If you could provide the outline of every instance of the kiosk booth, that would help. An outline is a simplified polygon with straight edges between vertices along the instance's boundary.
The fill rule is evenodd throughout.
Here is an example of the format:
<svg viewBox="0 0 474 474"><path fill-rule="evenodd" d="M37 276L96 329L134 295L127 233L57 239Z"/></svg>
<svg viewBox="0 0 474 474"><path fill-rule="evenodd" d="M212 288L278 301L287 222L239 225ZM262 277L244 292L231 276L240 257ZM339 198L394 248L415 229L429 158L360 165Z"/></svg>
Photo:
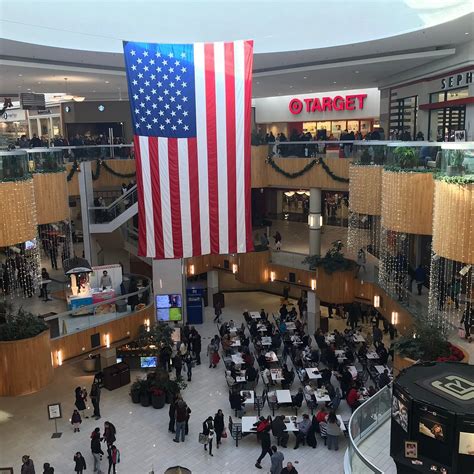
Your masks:
<svg viewBox="0 0 474 474"><path fill-rule="evenodd" d="M398 474L427 473L454 474L474 474L474 366L457 362L430 362L412 366L402 371L393 386L390 454L396 463Z"/></svg>

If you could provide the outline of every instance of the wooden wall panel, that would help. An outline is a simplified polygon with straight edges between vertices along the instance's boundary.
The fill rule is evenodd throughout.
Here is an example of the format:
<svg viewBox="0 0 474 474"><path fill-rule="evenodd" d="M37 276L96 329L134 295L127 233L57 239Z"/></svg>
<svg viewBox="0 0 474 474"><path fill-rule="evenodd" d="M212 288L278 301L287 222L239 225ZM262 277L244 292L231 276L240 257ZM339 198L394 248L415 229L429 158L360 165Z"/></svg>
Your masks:
<svg viewBox="0 0 474 474"><path fill-rule="evenodd" d="M66 172L58 173L37 173L33 175L33 179L35 196L37 217L38 224L46 224L61 221L69 218L68 191L67 185Z"/></svg>
<svg viewBox="0 0 474 474"><path fill-rule="evenodd" d="M53 371L51 355L49 331L45 331L35 337L16 341L6 341L0 342L0 396L16 396L29 394L40 390L50 383L53 377Z"/></svg>
<svg viewBox="0 0 474 474"><path fill-rule="evenodd" d="M377 166L351 165L349 171L349 176L350 180L349 187L349 204L352 211L362 214L377 215L381 215L382 183L382 166Z"/></svg>
<svg viewBox="0 0 474 474"><path fill-rule="evenodd" d="M385 228L399 232L409 233L423 235L432 235L434 188L434 182L432 173L402 172L382 171L382 224Z"/></svg>
<svg viewBox="0 0 474 474"><path fill-rule="evenodd" d="M33 180L28 178L28 180L0 183L0 247L8 246L27 241L36 237L37 231L36 211L35 206Z"/></svg>
<svg viewBox="0 0 474 474"><path fill-rule="evenodd" d="M268 273L269 251L254 252L251 252L243 254L238 254L238 271L236 276L237 280L247 283L258 284L268 282Z"/></svg>
<svg viewBox="0 0 474 474"><path fill-rule="evenodd" d="M320 165L316 165L308 172L302 176L293 179L287 178L283 175L275 171L266 161L268 154L268 146L259 146L257 147L252 147L252 187L256 188L265 187L299 188L308 189L311 187L319 187L325 189L348 191L348 183L341 183L330 178ZM282 169L288 172L293 173L299 171L312 161L312 158L303 158L292 157L288 158L274 158L276 164ZM351 160L334 157L325 157L324 161L335 174L344 178L349 178L349 167Z"/></svg>
<svg viewBox="0 0 474 474"><path fill-rule="evenodd" d="M99 177L93 184L95 190L104 189L116 189L120 188L122 183L128 184L132 179L136 181L136 177L127 178L116 176L109 172L104 168L102 167ZM135 160L126 159L114 159L110 160L103 160L107 165L115 171L124 174L134 173L136 170L136 164ZM93 162L92 167L93 172L95 172L96 166Z"/></svg>
<svg viewBox="0 0 474 474"><path fill-rule="evenodd" d="M437 255L456 261L465 263L474 264L474 185L472 184L462 186L460 185L446 183L442 181L436 181L435 186L435 196L433 230L433 249Z"/></svg>
<svg viewBox="0 0 474 474"><path fill-rule="evenodd" d="M78 174L78 170L73 176L71 180L67 182L68 195L71 196L79 196L80 194L79 187ZM67 176L69 173L73 165L71 164L66 164L66 170Z"/></svg>
<svg viewBox="0 0 474 474"><path fill-rule="evenodd" d="M92 350L91 343L91 334L100 333L101 337L101 345L105 346L105 334L110 334L110 344L128 338L132 340L137 338L140 325L144 325L144 320L149 319L152 323L155 319L155 314L154 305L119 319L113 320L96 327L73 333L51 341L50 356L50 360L52 354L54 366L57 366L57 359L56 354L60 349L63 361L70 359Z"/></svg>

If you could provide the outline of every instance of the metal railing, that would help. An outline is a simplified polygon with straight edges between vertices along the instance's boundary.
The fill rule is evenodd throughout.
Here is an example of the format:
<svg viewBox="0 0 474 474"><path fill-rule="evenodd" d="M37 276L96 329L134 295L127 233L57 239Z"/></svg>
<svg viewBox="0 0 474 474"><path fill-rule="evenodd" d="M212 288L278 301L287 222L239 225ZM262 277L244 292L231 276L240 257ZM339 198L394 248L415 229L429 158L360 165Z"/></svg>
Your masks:
<svg viewBox="0 0 474 474"><path fill-rule="evenodd" d="M107 206L90 206L89 209L91 223L97 224L100 223L106 223L110 222L116 218L131 206L137 202L138 196L136 184L124 194Z"/></svg>
<svg viewBox="0 0 474 474"><path fill-rule="evenodd" d="M120 319L134 313L129 303L130 299L136 296L135 305L144 304L146 308L153 303L152 294L152 288L150 279L142 275L131 274L129 275L124 275L124 282L133 278L138 282L142 282L143 286L139 287L137 291L124 294L96 303L82 306L74 309L50 316L44 319L50 326L51 339L63 337L73 333L80 332L100 325L110 321Z"/></svg>
<svg viewBox="0 0 474 474"><path fill-rule="evenodd" d="M364 456L359 447L363 440L369 436L381 426L386 420L390 418L391 406L391 386L386 386L370 398L355 410L350 419L348 428L349 436L349 443L346 455L349 461L345 466L345 470L346 474L366 474L370 473L383 474L383 471L377 467Z"/></svg>

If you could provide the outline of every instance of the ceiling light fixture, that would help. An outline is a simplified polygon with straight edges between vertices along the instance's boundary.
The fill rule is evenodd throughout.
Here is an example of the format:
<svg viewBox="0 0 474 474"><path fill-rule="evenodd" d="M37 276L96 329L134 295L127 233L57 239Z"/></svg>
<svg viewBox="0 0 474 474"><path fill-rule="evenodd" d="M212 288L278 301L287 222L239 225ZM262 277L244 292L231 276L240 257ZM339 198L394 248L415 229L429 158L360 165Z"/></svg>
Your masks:
<svg viewBox="0 0 474 474"><path fill-rule="evenodd" d="M337 82L338 81L333 81L333 84L336 84Z"/></svg>
<svg viewBox="0 0 474 474"><path fill-rule="evenodd" d="M465 32L465 35L469 35L470 33L469 32Z"/></svg>
<svg viewBox="0 0 474 474"><path fill-rule="evenodd" d="M304 76L303 79L307 79L307 76Z"/></svg>
<svg viewBox="0 0 474 474"><path fill-rule="evenodd" d="M22 77L23 75L22 74L18 74L18 77Z"/></svg>
<svg viewBox="0 0 474 474"><path fill-rule="evenodd" d="M79 102L83 102L85 99L85 97L81 96L74 96L73 99L74 101Z"/></svg>
<svg viewBox="0 0 474 474"><path fill-rule="evenodd" d="M105 81L106 84L109 84L111 82L109 81Z"/></svg>

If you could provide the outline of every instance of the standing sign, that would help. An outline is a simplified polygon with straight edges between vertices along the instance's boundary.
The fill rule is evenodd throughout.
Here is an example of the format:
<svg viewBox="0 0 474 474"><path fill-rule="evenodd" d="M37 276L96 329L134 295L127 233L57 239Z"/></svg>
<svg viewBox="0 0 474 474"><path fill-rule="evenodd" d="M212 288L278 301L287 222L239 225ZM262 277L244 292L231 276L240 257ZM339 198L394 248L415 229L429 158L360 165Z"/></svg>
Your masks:
<svg viewBox="0 0 474 474"><path fill-rule="evenodd" d="M60 438L62 434L62 433L58 432L57 427L57 419L63 418L62 417L61 404L59 403L54 403L47 406L48 410L48 419L50 420L54 420L55 424L55 431L52 436L52 438Z"/></svg>
<svg viewBox="0 0 474 474"><path fill-rule="evenodd" d="M187 322L191 324L203 324L203 288L189 288L186 290L187 304Z"/></svg>

